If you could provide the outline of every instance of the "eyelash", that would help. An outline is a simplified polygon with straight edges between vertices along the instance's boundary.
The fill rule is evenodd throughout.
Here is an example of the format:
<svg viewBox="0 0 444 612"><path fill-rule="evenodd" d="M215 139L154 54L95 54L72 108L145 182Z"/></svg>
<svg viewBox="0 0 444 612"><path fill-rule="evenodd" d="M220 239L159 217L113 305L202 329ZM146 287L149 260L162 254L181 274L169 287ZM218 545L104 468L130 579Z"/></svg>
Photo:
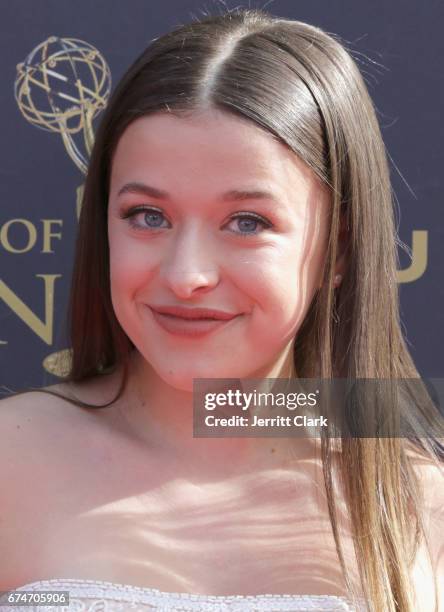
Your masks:
<svg viewBox="0 0 444 612"><path fill-rule="evenodd" d="M120 214L120 218L127 219L132 228L138 231L155 231L158 229L165 229L163 228L159 228L146 226L142 227L135 222L134 219L137 215L144 213L146 214L152 212L161 214L163 217L163 212L159 209L151 207L138 206L138 207L131 208ZM273 227L273 224L255 213L249 212L239 212L231 216L231 220L238 218L245 218L252 219L259 222L263 225L263 229L269 229ZM235 231L234 233L243 237L258 236L258 232L243 232Z"/></svg>

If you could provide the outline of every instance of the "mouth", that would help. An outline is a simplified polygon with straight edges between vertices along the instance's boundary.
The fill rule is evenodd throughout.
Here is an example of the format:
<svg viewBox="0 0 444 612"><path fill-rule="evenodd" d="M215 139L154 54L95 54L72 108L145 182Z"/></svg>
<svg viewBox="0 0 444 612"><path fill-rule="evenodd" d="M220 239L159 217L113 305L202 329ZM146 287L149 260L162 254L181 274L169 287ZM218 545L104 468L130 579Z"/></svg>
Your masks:
<svg viewBox="0 0 444 612"><path fill-rule="evenodd" d="M173 335L193 337L199 337L213 332L227 326L231 322L237 319L240 315L235 315L228 319L220 319L209 317L192 318L192 319L159 312L149 307L155 321L162 329Z"/></svg>

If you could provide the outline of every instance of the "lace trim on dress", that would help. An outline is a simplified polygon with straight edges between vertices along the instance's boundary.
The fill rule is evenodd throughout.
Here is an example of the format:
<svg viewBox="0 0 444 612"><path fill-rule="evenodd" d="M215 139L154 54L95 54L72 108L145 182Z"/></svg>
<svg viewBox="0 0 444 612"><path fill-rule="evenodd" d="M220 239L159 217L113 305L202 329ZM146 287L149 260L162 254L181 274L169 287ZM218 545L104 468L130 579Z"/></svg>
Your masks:
<svg viewBox="0 0 444 612"><path fill-rule="evenodd" d="M69 591L69 606L10 606L0 605L0 612L125 612L129 610L133 612L145 612L154 610L168 612L193 612L200 611L223 612L254 612L258 611L279 612L283 611L300 612L359 612L366 610L366 606L353 607L350 601L344 597L329 595L248 595L215 596L196 594L165 592L152 588L140 587L104 581L81 579L50 579L33 582L19 587L15 591Z"/></svg>

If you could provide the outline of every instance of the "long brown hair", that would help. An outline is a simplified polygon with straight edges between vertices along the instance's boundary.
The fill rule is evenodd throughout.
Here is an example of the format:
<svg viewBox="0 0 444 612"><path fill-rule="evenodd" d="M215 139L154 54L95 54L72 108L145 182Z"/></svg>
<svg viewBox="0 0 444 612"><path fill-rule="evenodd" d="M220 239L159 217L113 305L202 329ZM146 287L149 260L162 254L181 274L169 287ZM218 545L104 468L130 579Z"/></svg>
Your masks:
<svg viewBox="0 0 444 612"><path fill-rule="evenodd" d="M116 145L125 128L138 117L158 112L190 113L209 106L244 117L276 136L299 156L331 190L331 223L324 281L294 341L294 367L300 378L401 379L420 378L401 334L396 273L398 263L393 204L386 153L372 102L351 52L333 36L305 23L277 18L258 10L236 10L181 26L153 41L127 71L115 90L98 129L85 186L75 260L70 307L72 362L67 382L77 382L120 366L124 373L119 396L125 388L129 355L133 347L116 319L111 303L107 227L107 207L111 162ZM414 612L409 573L422 533L420 485L407 454L407 441L399 438L343 438L338 460L331 448L331 439L322 439L322 461L330 518L340 562L351 597L355 596L343 555L336 511L333 474L337 469L349 511L362 589L372 612ZM333 278L341 220L348 229L348 268L340 288L334 289ZM424 454L432 459L440 456L431 442L420 445Z"/></svg>

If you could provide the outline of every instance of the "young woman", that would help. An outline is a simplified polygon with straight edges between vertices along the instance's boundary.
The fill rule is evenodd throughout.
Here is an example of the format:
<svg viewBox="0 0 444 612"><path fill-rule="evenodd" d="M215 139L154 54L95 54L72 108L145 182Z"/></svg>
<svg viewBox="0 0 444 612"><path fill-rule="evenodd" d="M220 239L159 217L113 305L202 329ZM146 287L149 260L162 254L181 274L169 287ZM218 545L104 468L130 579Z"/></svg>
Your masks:
<svg viewBox="0 0 444 612"><path fill-rule="evenodd" d="M374 612L428 612L444 605L443 580L443 484L438 442L432 438L323 438L193 438L193 379L332 378L419 378L401 334L396 276L396 239L387 160L374 109L356 64L342 44L316 27L251 10L237 10L177 28L149 45L118 84L98 130L85 187L71 296L72 362L69 378L59 386L6 399L1 405L2 550L1 589L68 590L81 609L282 610L370 610Z"/></svg>

